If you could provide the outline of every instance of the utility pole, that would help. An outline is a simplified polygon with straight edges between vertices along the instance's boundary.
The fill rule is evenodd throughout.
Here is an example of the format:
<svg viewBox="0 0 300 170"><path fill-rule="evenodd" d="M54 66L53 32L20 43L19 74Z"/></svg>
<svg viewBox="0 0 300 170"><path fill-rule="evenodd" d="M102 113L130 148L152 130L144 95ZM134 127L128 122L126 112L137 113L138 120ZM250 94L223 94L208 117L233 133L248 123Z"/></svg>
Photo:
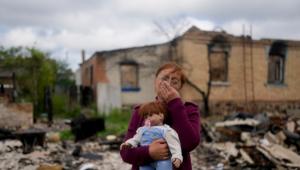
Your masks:
<svg viewBox="0 0 300 170"><path fill-rule="evenodd" d="M243 34L242 38L243 37L242 41L243 49L243 72L244 88L245 104L246 108L246 112L248 112L249 111L248 102L247 85L247 72L246 67L247 69L246 62L246 40L245 29L245 25L243 24Z"/></svg>

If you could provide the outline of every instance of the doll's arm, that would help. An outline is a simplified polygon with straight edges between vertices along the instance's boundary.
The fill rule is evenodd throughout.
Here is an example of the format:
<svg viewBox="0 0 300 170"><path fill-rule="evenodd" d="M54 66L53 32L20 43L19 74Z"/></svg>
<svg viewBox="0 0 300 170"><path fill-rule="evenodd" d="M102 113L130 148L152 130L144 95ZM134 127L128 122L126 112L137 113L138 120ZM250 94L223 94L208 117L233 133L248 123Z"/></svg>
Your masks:
<svg viewBox="0 0 300 170"><path fill-rule="evenodd" d="M181 161L180 164L183 160L181 148L180 141L178 135L175 130L174 130L170 128L169 127L165 134L165 138L167 143L172 156L171 157L172 163L175 159L179 159Z"/></svg>
<svg viewBox="0 0 300 170"><path fill-rule="evenodd" d="M141 138L142 134L141 133L141 129L143 127L141 127L139 128L138 128L137 132L132 138L128 139L125 143L129 144L133 147L137 147L139 145Z"/></svg>

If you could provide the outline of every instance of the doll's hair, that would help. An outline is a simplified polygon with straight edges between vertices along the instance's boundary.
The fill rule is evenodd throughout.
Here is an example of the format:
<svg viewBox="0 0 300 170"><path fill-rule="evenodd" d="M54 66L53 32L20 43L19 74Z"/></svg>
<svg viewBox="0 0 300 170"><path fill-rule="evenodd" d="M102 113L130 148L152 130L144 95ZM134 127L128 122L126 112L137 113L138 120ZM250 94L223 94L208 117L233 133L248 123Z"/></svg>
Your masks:
<svg viewBox="0 0 300 170"><path fill-rule="evenodd" d="M149 102L141 105L140 109L139 110L139 115L143 117L144 119L148 114L153 113L157 114L162 113L166 119L167 113L167 111L165 105L163 103L156 101L152 101L154 102Z"/></svg>

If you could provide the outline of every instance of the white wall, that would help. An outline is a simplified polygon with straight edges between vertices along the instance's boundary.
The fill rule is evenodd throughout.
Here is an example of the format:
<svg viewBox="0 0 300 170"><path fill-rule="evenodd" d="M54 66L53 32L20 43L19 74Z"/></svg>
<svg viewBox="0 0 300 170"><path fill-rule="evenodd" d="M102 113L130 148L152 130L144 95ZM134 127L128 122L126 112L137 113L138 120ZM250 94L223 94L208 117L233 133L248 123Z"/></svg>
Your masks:
<svg viewBox="0 0 300 170"><path fill-rule="evenodd" d="M79 68L75 71L74 75L75 73L75 80L76 86L78 86L82 85L81 74L81 69Z"/></svg>
<svg viewBox="0 0 300 170"><path fill-rule="evenodd" d="M98 95L97 102L97 107L98 111L106 114L110 112L113 108L121 108L120 86L119 88L119 86L103 83L98 83L97 86L97 97Z"/></svg>
<svg viewBox="0 0 300 170"><path fill-rule="evenodd" d="M147 101L151 101L155 99L154 84L154 73L161 63L161 57L163 53L166 53L166 49L165 46L161 46L157 47L145 47L134 49L130 49L126 51L120 51L112 54L108 57L106 57L106 73L109 80L109 84L115 87L119 87L119 89L121 100L121 105L134 105L143 103ZM120 67L119 62L124 60L133 60L139 64L139 83L140 91L121 92Z"/></svg>

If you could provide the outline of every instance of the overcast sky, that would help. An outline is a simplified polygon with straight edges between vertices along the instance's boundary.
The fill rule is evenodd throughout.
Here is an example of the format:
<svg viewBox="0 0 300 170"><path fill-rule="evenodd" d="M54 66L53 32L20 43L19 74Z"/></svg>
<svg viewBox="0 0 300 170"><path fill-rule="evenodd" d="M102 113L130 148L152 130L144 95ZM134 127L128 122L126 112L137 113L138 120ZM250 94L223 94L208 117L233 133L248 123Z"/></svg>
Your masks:
<svg viewBox="0 0 300 170"><path fill-rule="evenodd" d="M220 28L231 34L237 35L241 35L243 25L245 25L246 33L250 33L250 25L252 25L252 34L255 39L266 38L272 38L300 40L300 0L206 0L92 0L0 0L0 46L8 47L13 46L22 46L35 47L51 53L51 57L58 59L67 61L72 69L76 69L81 61L81 49L85 50L88 58L96 51L108 50L120 48L153 44L167 41L166 37L158 31L157 27L154 23L159 23L164 26L171 21L186 26L184 27L179 26L184 32L184 28L194 24L203 30L220 30Z"/></svg>

